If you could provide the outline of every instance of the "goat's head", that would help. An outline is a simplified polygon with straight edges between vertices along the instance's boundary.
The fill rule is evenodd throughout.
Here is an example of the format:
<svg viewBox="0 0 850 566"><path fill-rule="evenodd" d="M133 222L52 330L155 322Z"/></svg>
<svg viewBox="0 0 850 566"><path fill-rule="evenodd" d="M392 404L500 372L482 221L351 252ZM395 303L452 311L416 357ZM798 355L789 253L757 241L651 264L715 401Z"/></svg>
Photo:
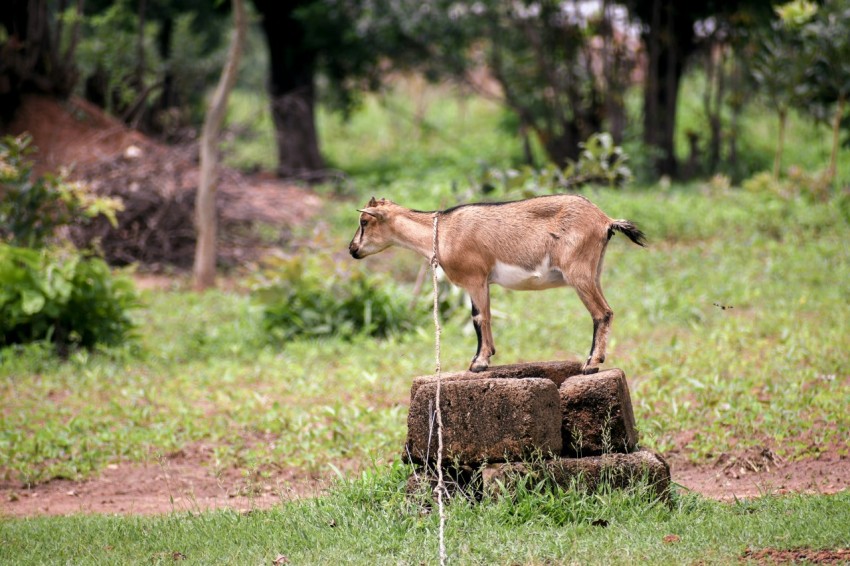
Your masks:
<svg viewBox="0 0 850 566"><path fill-rule="evenodd" d="M385 199L376 200L373 196L366 207L360 210L359 226L349 246L349 251L352 257L359 259L375 254L391 246L393 243L387 221L388 210L384 206L390 203Z"/></svg>

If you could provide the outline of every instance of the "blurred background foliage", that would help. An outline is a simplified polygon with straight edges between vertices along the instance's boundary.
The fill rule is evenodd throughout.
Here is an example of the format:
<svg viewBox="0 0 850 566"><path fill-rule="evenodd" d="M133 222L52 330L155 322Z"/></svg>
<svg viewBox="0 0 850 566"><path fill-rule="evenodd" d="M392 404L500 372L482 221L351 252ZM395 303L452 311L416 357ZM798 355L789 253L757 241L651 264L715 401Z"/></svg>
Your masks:
<svg viewBox="0 0 850 566"><path fill-rule="evenodd" d="M378 189L419 208L439 208L475 199L505 200L602 186L622 190L631 183L664 193L676 182L687 191L702 186L715 195L733 187L784 202L833 202L846 217L848 171L837 166L847 155L847 98L850 93L850 1L832 0L817 4L800 0L781 5L754 0L733 3L695 2L684 6L668 0L626 0L622 2L403 0L252 0L248 45L221 144L227 165L249 173L269 169L282 178L313 183L319 193L345 198ZM0 16L0 120L7 123L27 93L84 97L127 124L167 143L193 143L203 117L205 100L222 64L230 23L230 3L195 0L126 0L108 1L28 0L13 2ZM298 335L383 335L415 328L421 310L398 300L388 278L337 269L334 256L301 257L310 251L297 246L255 268L253 288L271 335L287 341ZM103 214L113 222L120 203L92 195L60 174L34 178L23 157L28 141L5 143L0 234L4 245L39 249L57 247L69 226ZM462 310L446 283L441 298L445 315ZM31 310L39 301L17 294L18 310ZM421 279L422 270L409 266L401 278L409 282ZM95 261L97 243L81 260ZM658 218L660 229L677 220Z"/></svg>
<svg viewBox="0 0 850 566"><path fill-rule="evenodd" d="M340 112L344 121L371 103L370 93L379 93L380 103L401 105L391 97L403 82L414 99L398 119L412 121L421 135L429 130L426 82L448 86L460 101L489 99L503 111L501 126L515 139L517 159L530 166L565 165L579 156L581 142L602 131L646 162L636 169L640 179L709 177L720 172L738 180L761 170L766 165L753 157L755 140L747 134L747 118L755 107L776 114L781 132L772 141L775 177L782 173L782 147L789 113L828 125L834 137L826 169L830 182L835 176L839 147L847 138L846 98L850 92L849 41L850 9L847 0L829 0L821 4L799 0L779 6L764 0L680 5L669 0L641 0L585 2L546 0L503 2L492 0L302 0L284 3L253 0L250 38L239 89L256 96L251 103L269 108L272 131L261 134L277 147L278 154L260 164L283 175L317 182L335 176L328 135L320 142L322 114ZM8 120L23 93L31 91L82 95L134 126L172 141L191 138L201 122L204 97L221 65L229 24L227 2L144 0L95 1L74 4L63 0L15 1L0 19L0 47L6 56L0 67L0 106ZM257 109L252 116L231 116L234 131L259 136Z"/></svg>

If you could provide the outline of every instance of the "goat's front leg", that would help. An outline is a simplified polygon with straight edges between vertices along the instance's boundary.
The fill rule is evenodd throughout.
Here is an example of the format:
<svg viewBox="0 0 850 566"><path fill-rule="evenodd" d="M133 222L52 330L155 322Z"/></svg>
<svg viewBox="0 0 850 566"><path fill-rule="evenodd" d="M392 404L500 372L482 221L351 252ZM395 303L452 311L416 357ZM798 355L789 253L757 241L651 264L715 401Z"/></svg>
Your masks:
<svg viewBox="0 0 850 566"><path fill-rule="evenodd" d="M496 353L491 328L489 284L485 281L482 285L467 289L470 295L472 303L472 320L478 340L478 348L470 366L469 370L473 372L481 372L486 370L490 363L490 357Z"/></svg>

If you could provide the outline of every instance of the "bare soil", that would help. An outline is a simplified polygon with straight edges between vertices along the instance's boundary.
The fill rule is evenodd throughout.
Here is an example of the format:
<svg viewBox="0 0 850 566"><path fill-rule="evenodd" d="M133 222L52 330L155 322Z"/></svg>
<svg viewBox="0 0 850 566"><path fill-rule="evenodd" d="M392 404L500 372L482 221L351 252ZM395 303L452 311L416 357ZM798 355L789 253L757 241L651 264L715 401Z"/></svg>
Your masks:
<svg viewBox="0 0 850 566"><path fill-rule="evenodd" d="M850 549L839 549L831 550L802 548L787 550L783 550L771 548L767 548L757 551L749 549L741 556L741 560L750 563L754 562L759 565L796 564L804 563L809 564L850 564Z"/></svg>
<svg viewBox="0 0 850 566"><path fill-rule="evenodd" d="M850 489L850 459L829 451L822 453L817 458L784 462L768 449L761 449L735 454L724 454L712 462L704 463L693 463L680 456L669 458L673 481L683 488L714 499L729 500L757 497L761 495L798 493L811 494L831 494Z"/></svg>
<svg viewBox="0 0 850 566"><path fill-rule="evenodd" d="M330 483L330 477L317 477L296 469L280 470L267 475L245 475L234 469L215 471L208 460L213 447L197 446L168 456L157 462L111 465L97 478L84 481L57 480L30 487L14 482L0 483L0 516L66 515L80 513L133 514L156 514L177 511L203 511L219 509L246 511L269 508L292 499L320 495ZM850 489L850 460L826 453L817 459L780 463L775 456L757 452L722 456L712 463L692 464L677 456L670 460L673 481L683 488L713 499L728 500L758 497L768 494L829 494Z"/></svg>
<svg viewBox="0 0 850 566"><path fill-rule="evenodd" d="M155 514L192 511L197 512L221 509L230 509L246 512L256 509L265 509L294 498L317 496L325 489L328 482L297 470L282 470L269 475L246 475L234 469L216 471L209 462L212 447L198 446L165 457L158 461L141 464L112 464L96 478L84 481L56 480L30 487L14 482L0 482L0 516L21 517L39 515L67 515L80 513L129 514Z"/></svg>

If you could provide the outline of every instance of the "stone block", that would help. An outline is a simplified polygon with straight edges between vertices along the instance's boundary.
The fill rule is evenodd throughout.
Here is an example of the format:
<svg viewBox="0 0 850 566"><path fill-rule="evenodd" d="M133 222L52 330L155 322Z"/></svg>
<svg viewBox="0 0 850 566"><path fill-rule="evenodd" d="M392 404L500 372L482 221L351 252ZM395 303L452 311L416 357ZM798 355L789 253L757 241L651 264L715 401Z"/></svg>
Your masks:
<svg viewBox="0 0 850 566"><path fill-rule="evenodd" d="M576 375L565 381L559 388L562 417L562 437L563 455L576 457L596 455L611 452L629 453L636 449L638 440L633 411L628 386L624 373L619 369L611 369L588 375Z"/></svg>
<svg viewBox="0 0 850 566"><path fill-rule="evenodd" d="M627 454L615 453L577 458L561 458L529 464L516 462L488 465L481 470L481 488L484 493L498 493L501 489L512 490L520 478L532 475L535 482L547 479L566 489L575 488L592 492L604 485L617 489L625 489L644 484L658 497L667 500L670 491L671 479L669 464L659 455L646 450L640 450Z"/></svg>
<svg viewBox="0 0 850 566"><path fill-rule="evenodd" d="M567 378L581 373L582 363L577 361L551 361L549 362L533 362L496 366L492 366L485 371L478 373L467 371L443 373L441 377L443 383L455 381L473 381L485 378L490 379L514 379L534 377L550 379L559 387ZM435 383L437 379L435 375L424 375L413 379L410 398L413 400L419 387L429 383Z"/></svg>
<svg viewBox="0 0 850 566"><path fill-rule="evenodd" d="M558 390L552 380L541 378L502 379L482 378L481 374L476 379L446 380L441 387L441 407L443 426L443 462L447 465L476 465L486 462L498 462L527 459L536 454L545 457L561 453L561 414ZM437 382L420 383L414 390L408 417L408 433L405 458L415 463L435 463L437 452L437 433L434 404Z"/></svg>

